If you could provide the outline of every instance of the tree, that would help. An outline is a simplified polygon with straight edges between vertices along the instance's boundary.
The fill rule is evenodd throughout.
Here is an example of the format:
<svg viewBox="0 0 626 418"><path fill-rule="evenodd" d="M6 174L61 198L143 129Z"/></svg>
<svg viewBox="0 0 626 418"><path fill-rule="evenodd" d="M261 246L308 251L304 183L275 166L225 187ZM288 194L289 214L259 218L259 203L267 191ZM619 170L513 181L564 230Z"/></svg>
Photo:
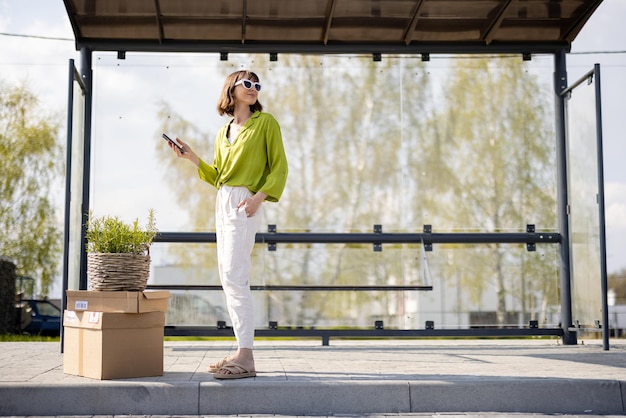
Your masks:
<svg viewBox="0 0 626 418"><path fill-rule="evenodd" d="M443 110L435 118L438 129L434 136L438 146L437 158L447 185L431 192L438 194L439 200L447 202L438 213L441 222L456 228L472 227L487 231L500 231L523 228L527 224L536 224L538 230L550 230L556 223L556 194L554 189L555 155L553 151L554 132L549 119L544 116L550 108L536 77L526 70L522 61L517 58L484 59L457 60L451 71L450 81L446 85ZM505 324L507 311L506 296L518 298L524 310L537 293L554 303L555 289L546 288L552 259L536 253L531 259L504 245L491 245L492 251L460 252L454 263L463 266L460 283L472 292L474 303L479 305L486 286L492 286L497 295L497 324Z"/></svg>
<svg viewBox="0 0 626 418"><path fill-rule="evenodd" d="M0 255L13 259L17 266L17 274L34 277L39 280L39 293L46 297L61 258L62 248L62 235L51 193L54 183L62 179L63 160L61 147L57 140L60 123L59 115L48 114L41 108L35 95L25 86L9 86L0 81L0 155L2 162L0 169L0 228L3 232L0 238Z"/></svg>

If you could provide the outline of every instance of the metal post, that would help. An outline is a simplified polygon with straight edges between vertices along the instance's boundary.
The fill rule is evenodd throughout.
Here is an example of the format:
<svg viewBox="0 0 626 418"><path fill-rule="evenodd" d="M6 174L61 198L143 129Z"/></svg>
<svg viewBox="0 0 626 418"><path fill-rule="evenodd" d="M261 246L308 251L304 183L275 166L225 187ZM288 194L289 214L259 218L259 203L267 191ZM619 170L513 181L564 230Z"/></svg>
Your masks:
<svg viewBox="0 0 626 418"><path fill-rule="evenodd" d="M83 47L80 52L81 58L81 67L80 74L85 87L84 133L83 173L83 184L81 210L82 220L80 254L81 259L80 264L80 270L79 287L82 291L87 289L87 265L86 242L86 226L89 214L90 180L91 139L92 100L93 96L92 61L92 50Z"/></svg>
<svg viewBox="0 0 626 418"><path fill-rule="evenodd" d="M602 119L600 67L599 63L594 65L595 82L596 110L596 128L597 150L598 182L599 227L600 259L600 271L602 299L602 324L603 346L603 350L609 350L609 334L608 291L607 269L606 256L606 239L605 216L604 177L603 148Z"/></svg>
<svg viewBox="0 0 626 418"><path fill-rule="evenodd" d="M67 132L66 147L65 187L64 225L63 252L62 290L62 312L66 307L66 290L68 289L69 263L70 212L71 190L72 147L73 123L73 109L74 83L75 69L74 60L70 58L69 63L68 92ZM64 341L64 331L61 325L60 334L61 345L60 343L61 354L63 353Z"/></svg>
<svg viewBox="0 0 626 418"><path fill-rule="evenodd" d="M561 327L563 331L563 345L577 345L577 332L569 330L573 326L572 313L571 274L570 247L569 218L569 202L568 195L566 131L565 102L566 98L560 93L567 88L566 51L562 49L555 54L555 71L554 75L555 105L556 148L557 166L557 186L558 220L559 232L561 236L560 251L561 317Z"/></svg>

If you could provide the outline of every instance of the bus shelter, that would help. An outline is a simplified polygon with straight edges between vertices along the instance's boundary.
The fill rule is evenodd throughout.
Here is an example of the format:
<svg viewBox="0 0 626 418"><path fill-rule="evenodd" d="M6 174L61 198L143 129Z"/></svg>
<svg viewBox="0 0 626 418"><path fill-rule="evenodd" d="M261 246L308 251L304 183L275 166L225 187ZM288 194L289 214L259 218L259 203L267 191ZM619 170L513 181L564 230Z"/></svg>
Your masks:
<svg viewBox="0 0 626 418"><path fill-rule="evenodd" d="M453 0L248 0L226 1L127 0L100 2L94 0L64 0L81 58L79 69L70 62L69 85L67 180L64 256L64 289L87 289L87 272L85 228L89 213L94 102L93 52L115 52L119 61L134 53L194 53L212 55L225 63L235 54L266 54L270 63L279 63L282 55L333 56L349 60L358 55L376 63L391 58L405 62L426 63L440 55L489 56L507 54L529 62L539 55L552 57L552 97L554 101L554 176L555 226L536 226L530 219L515 232L496 225L485 231L481 220L462 231L442 231L423 216L422 222L400 231L389 232L375 220L371 232L302 230L282 233L280 225L269 225L267 232L257 233L257 242L268 252L287 252L296 245L326 245L361 246L361 251L378 252L397 245L412 245L422 281L359 283L277 283L251 286L261 292L410 292L433 291L429 259L446 245L451 254L464 246L516 246L531 254L541 245L554 248L559 300L558 322L548 326L535 319L514 327L438 327L434 321L426 320L423 327L386 328L381 320L371 329L344 327L321 329L315 324L283 328L269 315L269 327L257 330L258 335L297 335L321 337L325 345L332 336L416 337L423 336L559 336L565 344L576 344L579 331L602 332L608 350L607 275L606 271L599 64L574 82L568 80L566 58L572 43L602 0L501 0L479 1ZM161 243L215 243L215 233L208 231L162 231L156 240ZM170 335L229 335L230 330L219 320L217 327L171 326L165 330ZM163 283L152 288L218 291L220 285L182 285ZM590 120L581 128L581 113ZM512 205L524 205L515 198L511 192ZM454 264L454 256L448 256L448 264ZM437 166L429 174L437 176Z"/></svg>

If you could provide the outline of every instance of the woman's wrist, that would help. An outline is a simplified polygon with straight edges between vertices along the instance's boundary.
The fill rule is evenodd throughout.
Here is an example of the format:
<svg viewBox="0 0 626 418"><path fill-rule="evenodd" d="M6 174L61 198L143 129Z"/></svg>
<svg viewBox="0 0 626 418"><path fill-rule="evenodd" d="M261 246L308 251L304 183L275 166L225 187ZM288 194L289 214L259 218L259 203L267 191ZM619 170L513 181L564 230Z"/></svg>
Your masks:
<svg viewBox="0 0 626 418"><path fill-rule="evenodd" d="M197 167L199 167L200 163L200 160L198 156L194 153L191 157L190 155L190 161Z"/></svg>
<svg viewBox="0 0 626 418"><path fill-rule="evenodd" d="M265 199L267 196L265 193L261 192L257 192L256 194L252 196L258 203L262 203Z"/></svg>

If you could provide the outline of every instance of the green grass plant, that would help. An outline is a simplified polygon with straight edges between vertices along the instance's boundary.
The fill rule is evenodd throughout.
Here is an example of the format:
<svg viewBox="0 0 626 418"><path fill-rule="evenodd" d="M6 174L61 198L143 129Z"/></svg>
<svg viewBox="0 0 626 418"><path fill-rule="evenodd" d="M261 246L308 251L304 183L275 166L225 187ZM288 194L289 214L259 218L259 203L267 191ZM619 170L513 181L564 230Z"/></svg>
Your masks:
<svg viewBox="0 0 626 418"><path fill-rule="evenodd" d="M60 342L60 337L56 336L57 337L36 335L22 334L0 334L0 342Z"/></svg>
<svg viewBox="0 0 626 418"><path fill-rule="evenodd" d="M138 218L131 224L124 222L118 217L108 216L94 217L91 212L88 222L86 236L88 243L86 251L96 253L120 253L145 254L148 250L158 232L156 225L154 210L150 209L148 217L148 221L145 228L140 227Z"/></svg>

